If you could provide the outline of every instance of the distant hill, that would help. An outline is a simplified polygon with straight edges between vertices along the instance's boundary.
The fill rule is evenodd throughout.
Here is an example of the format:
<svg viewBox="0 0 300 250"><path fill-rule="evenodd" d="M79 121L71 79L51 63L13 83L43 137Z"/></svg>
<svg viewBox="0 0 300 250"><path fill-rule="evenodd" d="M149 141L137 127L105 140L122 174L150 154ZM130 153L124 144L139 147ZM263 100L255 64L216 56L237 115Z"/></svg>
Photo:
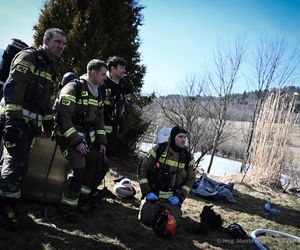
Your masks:
<svg viewBox="0 0 300 250"><path fill-rule="evenodd" d="M229 115L228 119L234 121L249 121L252 119L252 115L255 108L255 105L258 93L257 91L247 92L246 91L242 93L235 93L230 95L230 103L228 107L229 113L228 111ZM293 93L297 92L300 93L300 87L290 86L282 88L281 89L281 93L283 93L287 94L292 97ZM171 100L178 100L179 96L180 95L169 95L167 96L159 97L160 99ZM299 113L300 111L300 96L297 98L299 98L296 102L296 108ZM278 89L273 88L268 91L270 93L272 92L276 92ZM205 103L205 98L197 96L200 100L202 99ZM217 98L219 97L215 97L213 98Z"/></svg>

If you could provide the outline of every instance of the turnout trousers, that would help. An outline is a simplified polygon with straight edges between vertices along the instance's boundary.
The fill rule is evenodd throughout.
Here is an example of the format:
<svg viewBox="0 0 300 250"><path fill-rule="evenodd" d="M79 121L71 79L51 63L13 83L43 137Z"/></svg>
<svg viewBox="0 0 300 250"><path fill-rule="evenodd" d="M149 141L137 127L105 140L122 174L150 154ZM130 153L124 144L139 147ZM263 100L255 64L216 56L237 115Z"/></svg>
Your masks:
<svg viewBox="0 0 300 250"><path fill-rule="evenodd" d="M21 195L20 188L23 180L26 175L29 163L29 156L30 148L33 137L33 133L29 126L24 126L22 129L22 137L13 145L7 145L3 142L3 147L2 164L0 168L0 174L1 172L0 181L0 197L14 198L18 199Z"/></svg>
<svg viewBox="0 0 300 250"><path fill-rule="evenodd" d="M98 187L101 183L103 179L109 168L108 161L106 157L101 155L99 151L96 148L92 147L90 152L85 156L81 155L74 147L60 145L61 150L64 156L68 161L70 165L73 175L68 175L62 196L62 203L66 205L77 206L79 197L80 194L87 195L94 189Z"/></svg>

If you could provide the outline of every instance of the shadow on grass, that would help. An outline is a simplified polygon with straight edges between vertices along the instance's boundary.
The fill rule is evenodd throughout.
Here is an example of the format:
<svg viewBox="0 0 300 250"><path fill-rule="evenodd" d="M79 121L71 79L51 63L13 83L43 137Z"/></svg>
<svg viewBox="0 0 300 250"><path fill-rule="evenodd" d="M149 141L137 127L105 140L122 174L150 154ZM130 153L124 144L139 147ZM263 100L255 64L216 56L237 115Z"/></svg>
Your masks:
<svg viewBox="0 0 300 250"><path fill-rule="evenodd" d="M41 203L29 202L25 202L20 206L22 210L20 220L20 225L16 232L8 232L1 229L0 238L0 249L57 249L125 249L121 245L117 245L114 241L107 241L102 239L96 235L86 235L82 232L80 224L76 225L69 224L60 219L60 216L53 205L45 205ZM45 209L49 207L49 214L51 217L55 217L51 223L43 218Z"/></svg>
<svg viewBox="0 0 300 250"><path fill-rule="evenodd" d="M226 201L217 201L212 199L208 199L192 194L189 195L189 199L190 198L201 201L209 201L213 204L223 207L223 209L230 211L231 210L243 213L246 213L250 215L256 215L262 217L280 224L290 226L299 227L300 223L300 211L295 209L276 204L275 207L280 209L281 213L278 215L266 215L263 209L264 205L266 201L265 199L261 199L248 194L253 190L250 186L244 185L249 191L248 193L239 191L235 189L233 191L233 195L237 202L238 203L230 203Z"/></svg>
<svg viewBox="0 0 300 250"><path fill-rule="evenodd" d="M107 200L101 204L99 208L80 215L80 221L76 224L67 223L61 219L59 212L53 205L47 205L35 202L24 202L21 206L23 214L28 215L21 218L22 225L20 231L13 233L1 232L0 237L0 245L1 249L21 249L124 249L168 249L172 250L181 249L208 249L213 246L225 249L252 249L252 245L248 242L244 243L235 243L227 234L223 229L211 231L206 235L194 235L186 232L187 228L193 227L199 223L188 217L183 218L182 225L178 230L176 236L169 239L162 239L156 236L152 230L141 225L137 219L139 202L138 200L128 201L126 203L119 201ZM47 216L45 219L45 211L47 211Z"/></svg>
<svg viewBox="0 0 300 250"><path fill-rule="evenodd" d="M21 226L17 232L0 232L0 248L5 249L103 249L170 249L174 250L179 249L203 249L195 246L191 237L187 237L185 232L179 230L177 235L169 239L162 239L156 236L152 230L141 225L137 218L139 201L125 202L108 200L101 204L99 208L80 215L80 221L76 224L71 224L64 221L54 205L46 205L41 203L25 201L20 205L23 215L20 220ZM45 208L47 211L47 218L45 218Z"/></svg>
<svg viewBox="0 0 300 250"><path fill-rule="evenodd" d="M193 245L192 239L179 232L176 236L169 239L162 239L156 236L152 230L140 224L137 217L138 217L139 200L135 200L131 203L128 201L125 203L118 201L113 203L105 202L102 207L84 219L81 227L83 232L88 235L90 234L94 235L100 233L105 237L116 240L125 248L130 249L183 249L200 249ZM91 222L95 224L91 227Z"/></svg>
<svg viewBox="0 0 300 250"><path fill-rule="evenodd" d="M191 237L195 245L199 245L204 249L211 249L212 246L222 249L241 250L239 249L255 250L257 249L252 240L249 236L248 239L235 241L226 231L227 230L223 227L218 228L214 230L210 229L207 234L192 234L192 229L196 230L194 229L200 224L188 217L186 217L185 220L185 225L186 237Z"/></svg>

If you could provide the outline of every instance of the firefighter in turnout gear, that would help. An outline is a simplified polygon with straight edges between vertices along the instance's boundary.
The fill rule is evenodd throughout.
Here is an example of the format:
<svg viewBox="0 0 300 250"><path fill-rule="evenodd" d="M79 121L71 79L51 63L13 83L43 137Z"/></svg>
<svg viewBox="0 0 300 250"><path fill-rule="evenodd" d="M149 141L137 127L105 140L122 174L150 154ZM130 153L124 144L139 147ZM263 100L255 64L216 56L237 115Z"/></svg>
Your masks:
<svg viewBox="0 0 300 250"><path fill-rule="evenodd" d="M108 154L112 154L115 152L115 148L117 141L117 135L122 131L123 123L123 117L125 109L132 100L132 86L124 79L126 62L122 57L114 56L109 58L107 63L108 67L107 77L105 81L105 84L101 86L101 91L103 99L104 107L104 119L105 129L107 134L108 146Z"/></svg>
<svg viewBox="0 0 300 250"><path fill-rule="evenodd" d="M3 142L4 146L3 157L3 163L1 168L0 187L0 226L11 229L16 225L16 221L11 212L7 212L11 207L14 212L16 209L16 202L21 196L20 187L27 171L29 159L29 152L32 140L35 136L42 132L51 133L53 126L53 120L52 107L55 96L54 92L55 88L54 82L55 74L53 62L57 58L61 56L66 44L66 35L62 30L55 28L50 28L44 33L43 40L43 46L38 49L30 48L23 50L16 55L12 61L9 76L4 85L5 117L5 126L3 134Z"/></svg>
<svg viewBox="0 0 300 250"><path fill-rule="evenodd" d="M78 218L78 208L85 211L88 203L91 192L101 183L102 179L100 178L101 166L107 159L105 155L106 151L106 134L104 129L102 100L99 85L103 84L106 77L107 66L104 62L97 59L92 59L87 66L87 74L81 76L79 80L72 81L63 87L60 93L56 108L57 112L57 142L60 146L62 153L70 164L74 176L69 177L66 183L62 196L60 208L62 217L69 222L77 222Z"/></svg>
<svg viewBox="0 0 300 250"><path fill-rule="evenodd" d="M183 128L177 126L172 128L168 142L163 147L163 144L154 146L148 153L142 162L138 177L143 199L142 202L139 217L140 221L147 226L151 226L153 222L153 217L162 207L168 209L175 218L177 224L179 223L182 215L180 207L182 203L190 191L194 182L195 176L195 162L192 155L186 148L185 144L187 133Z"/></svg>

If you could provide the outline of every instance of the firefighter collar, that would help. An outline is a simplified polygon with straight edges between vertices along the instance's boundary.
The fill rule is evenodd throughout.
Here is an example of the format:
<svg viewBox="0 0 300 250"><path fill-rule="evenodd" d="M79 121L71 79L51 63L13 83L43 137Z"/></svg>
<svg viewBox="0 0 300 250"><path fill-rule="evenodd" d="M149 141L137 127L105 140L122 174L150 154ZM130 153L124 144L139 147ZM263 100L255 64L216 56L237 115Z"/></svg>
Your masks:
<svg viewBox="0 0 300 250"><path fill-rule="evenodd" d="M107 76L110 80L116 84L119 84L119 80L115 79L112 79L112 77L109 71L107 71Z"/></svg>
<svg viewBox="0 0 300 250"><path fill-rule="evenodd" d="M88 77L87 74L85 74L81 76L80 79L83 79L87 84L89 91L94 97L98 97L98 85L95 85L91 83L88 81Z"/></svg>

